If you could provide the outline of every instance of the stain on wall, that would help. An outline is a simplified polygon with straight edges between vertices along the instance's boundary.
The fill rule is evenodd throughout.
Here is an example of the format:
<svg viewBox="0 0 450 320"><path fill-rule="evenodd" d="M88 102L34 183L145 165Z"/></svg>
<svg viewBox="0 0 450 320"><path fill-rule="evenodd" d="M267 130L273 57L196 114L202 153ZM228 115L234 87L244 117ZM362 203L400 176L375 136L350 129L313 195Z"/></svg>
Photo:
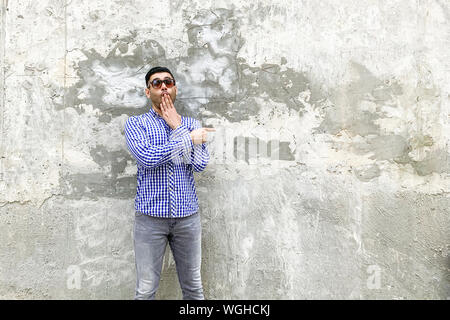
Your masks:
<svg viewBox="0 0 450 320"><path fill-rule="evenodd" d="M202 276L207 299L446 299L450 296L449 275L449 137L448 112L450 103L448 33L449 6L440 1L380 2L373 4L298 1L172 1L168 4L143 1L114 1L107 7L100 1L44 1L37 5L20 0L1 2L0 169L0 267L0 297L19 299L131 299L134 293L133 207L136 184L136 164L126 147L122 127L129 116L145 113L150 108L144 92L144 77L149 68L160 64L171 68L180 90L175 105L179 113L199 119L204 125L216 128L209 145L212 160L204 172L195 174L203 228ZM181 298L173 257L166 251L158 298Z"/></svg>

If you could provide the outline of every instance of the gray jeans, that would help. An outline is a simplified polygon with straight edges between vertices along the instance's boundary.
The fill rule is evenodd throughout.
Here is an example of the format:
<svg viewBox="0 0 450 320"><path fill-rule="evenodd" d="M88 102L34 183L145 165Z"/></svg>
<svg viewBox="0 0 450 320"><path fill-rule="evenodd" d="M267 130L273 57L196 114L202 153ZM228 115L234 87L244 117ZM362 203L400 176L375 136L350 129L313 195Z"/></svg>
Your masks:
<svg viewBox="0 0 450 320"><path fill-rule="evenodd" d="M164 255L166 248L168 242L169 244L176 264L176 268L183 296L183 299L200 300L204 299L200 270L201 266L201 226L200 215L198 212L190 216L182 218L161 218L149 216L138 212L135 213L134 234L134 244L137 280L136 284L135 299L155 299L155 295L159 284Z"/></svg>

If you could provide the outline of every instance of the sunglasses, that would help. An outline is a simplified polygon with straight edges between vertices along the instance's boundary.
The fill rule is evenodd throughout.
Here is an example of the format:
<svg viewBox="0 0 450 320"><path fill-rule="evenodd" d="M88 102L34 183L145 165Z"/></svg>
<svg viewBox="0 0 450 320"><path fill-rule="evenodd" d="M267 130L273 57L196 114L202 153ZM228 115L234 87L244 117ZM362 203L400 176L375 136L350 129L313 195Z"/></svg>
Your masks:
<svg viewBox="0 0 450 320"><path fill-rule="evenodd" d="M163 82L165 84L167 88L170 88L174 86L175 84L175 80L173 79L167 78L163 80L157 78L151 81L151 86L156 89L162 88L161 87Z"/></svg>

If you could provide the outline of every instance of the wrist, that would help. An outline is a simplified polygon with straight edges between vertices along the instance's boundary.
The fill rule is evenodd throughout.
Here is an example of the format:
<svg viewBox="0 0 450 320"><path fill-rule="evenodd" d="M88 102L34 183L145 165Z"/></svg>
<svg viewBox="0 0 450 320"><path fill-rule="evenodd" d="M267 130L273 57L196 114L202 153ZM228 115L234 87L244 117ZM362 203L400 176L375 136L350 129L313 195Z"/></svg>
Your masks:
<svg viewBox="0 0 450 320"><path fill-rule="evenodd" d="M171 125L172 130L174 130L181 126L182 124L181 120L180 122L176 122L176 123Z"/></svg>
<svg viewBox="0 0 450 320"><path fill-rule="evenodd" d="M177 122L173 125L171 126L173 130L174 130L179 127L182 123L181 118L181 116L179 116L179 118Z"/></svg>

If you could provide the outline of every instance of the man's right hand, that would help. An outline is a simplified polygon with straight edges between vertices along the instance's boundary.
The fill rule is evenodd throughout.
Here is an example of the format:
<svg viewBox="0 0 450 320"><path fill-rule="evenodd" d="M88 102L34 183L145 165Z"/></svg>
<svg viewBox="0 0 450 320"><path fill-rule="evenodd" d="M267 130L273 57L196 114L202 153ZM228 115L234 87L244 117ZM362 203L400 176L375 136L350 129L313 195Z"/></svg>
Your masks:
<svg viewBox="0 0 450 320"><path fill-rule="evenodd" d="M194 144L202 144L206 142L207 140L207 133L209 132L213 132L216 130L213 128L198 128L200 129L196 129L190 132L191 138Z"/></svg>
<svg viewBox="0 0 450 320"><path fill-rule="evenodd" d="M174 106L171 98L169 94L163 94L162 99L162 101L160 105L160 108L162 112L162 116L163 118L166 122L173 130L177 128L182 122L181 117L177 112Z"/></svg>

